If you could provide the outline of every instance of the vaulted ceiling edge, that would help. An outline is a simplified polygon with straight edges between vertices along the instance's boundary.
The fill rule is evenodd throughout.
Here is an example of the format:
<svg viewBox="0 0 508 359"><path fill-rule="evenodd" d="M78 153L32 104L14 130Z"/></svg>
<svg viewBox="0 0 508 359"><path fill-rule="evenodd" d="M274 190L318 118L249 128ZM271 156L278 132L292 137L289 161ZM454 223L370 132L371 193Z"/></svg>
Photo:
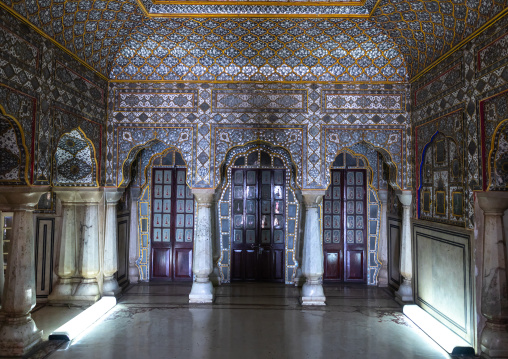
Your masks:
<svg viewBox="0 0 508 359"><path fill-rule="evenodd" d="M350 81L387 83L414 81L467 42L507 14L508 0L444 0L440 1L430 0L352 0L336 1L336 6L322 6L320 1L307 0L296 5L270 5L276 18L250 17L269 8L260 8L257 0L227 1L230 9L216 18L205 17L225 1L147 0L90 0L52 1L0 0L0 7L22 21L104 79L111 80L155 81L205 81L226 82L230 81L297 82L346 82ZM200 17L178 17L190 8L199 10ZM248 6L252 14L242 13L237 6ZM315 19L307 11L311 8L321 15ZM306 18L294 16L299 10ZM342 15L332 14L341 7ZM268 0L283 4L289 1Z"/></svg>

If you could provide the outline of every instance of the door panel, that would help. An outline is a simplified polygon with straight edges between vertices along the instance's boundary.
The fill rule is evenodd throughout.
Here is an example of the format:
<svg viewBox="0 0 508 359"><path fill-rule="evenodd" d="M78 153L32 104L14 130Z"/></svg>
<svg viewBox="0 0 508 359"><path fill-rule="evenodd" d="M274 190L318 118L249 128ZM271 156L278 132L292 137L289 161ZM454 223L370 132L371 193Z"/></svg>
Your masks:
<svg viewBox="0 0 508 359"><path fill-rule="evenodd" d="M152 248L152 277L157 279L158 278L170 278L170 259L171 253L169 248Z"/></svg>
<svg viewBox="0 0 508 359"><path fill-rule="evenodd" d="M181 280L188 281L192 280L192 258L194 218L194 203L192 193L186 183L186 168L177 168L165 167L163 168L154 168L152 178L152 235L151 239L152 253L152 269L151 278L155 280L159 279L168 280ZM162 271L162 253L166 253L164 260L168 271Z"/></svg>
<svg viewBox="0 0 508 359"><path fill-rule="evenodd" d="M187 279L192 280L192 249L186 248L175 248L175 256L174 267L175 278L182 279Z"/></svg>
<svg viewBox="0 0 508 359"><path fill-rule="evenodd" d="M328 282L347 281L366 282L366 264L365 260L366 250L366 231L367 225L366 187L367 179L365 169L331 169L331 183L325 194L323 205L323 240L324 262L324 280Z"/></svg>
<svg viewBox="0 0 508 359"><path fill-rule="evenodd" d="M346 271L347 275L346 280L363 280L364 276L363 266L364 262L364 255L363 251L347 251L347 264Z"/></svg>
<svg viewBox="0 0 508 359"><path fill-rule="evenodd" d="M232 252L232 280L241 280L283 281L284 265L285 231L285 171L273 169L256 169L232 168L232 175ZM242 252L242 256L236 254Z"/></svg>

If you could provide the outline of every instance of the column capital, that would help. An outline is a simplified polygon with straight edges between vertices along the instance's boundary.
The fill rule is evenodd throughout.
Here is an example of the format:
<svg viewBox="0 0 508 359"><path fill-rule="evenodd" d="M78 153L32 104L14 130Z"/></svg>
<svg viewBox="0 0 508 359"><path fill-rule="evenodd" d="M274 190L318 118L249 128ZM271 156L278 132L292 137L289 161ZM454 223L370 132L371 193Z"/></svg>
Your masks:
<svg viewBox="0 0 508 359"><path fill-rule="evenodd" d="M122 196L124 192L124 188L119 188L114 187L110 188L104 188L104 194L108 205L115 205L119 201Z"/></svg>
<svg viewBox="0 0 508 359"><path fill-rule="evenodd" d="M21 211L26 210L30 211L34 209L42 195L50 190L50 186L0 186L0 211Z"/></svg>
<svg viewBox="0 0 508 359"><path fill-rule="evenodd" d="M379 199L382 204L387 204L388 198L388 190L384 190L380 189L379 191L378 189L378 195Z"/></svg>
<svg viewBox="0 0 508 359"><path fill-rule="evenodd" d="M211 205L214 201L215 189L203 188L192 188L191 190L198 205Z"/></svg>
<svg viewBox="0 0 508 359"><path fill-rule="evenodd" d="M399 200L403 206L410 206L412 201L412 197L413 197L412 191L406 190L398 190L396 193L399 199Z"/></svg>
<svg viewBox="0 0 508 359"><path fill-rule="evenodd" d="M478 204L485 214L494 214L502 215L505 210L508 209L508 192L498 191L485 191L481 192L475 192L478 199Z"/></svg>
<svg viewBox="0 0 508 359"><path fill-rule="evenodd" d="M54 191L63 203L85 204L88 203L97 203L101 201L103 196L103 191L97 188L80 188L72 187L74 188L68 187L70 188L59 188Z"/></svg>
<svg viewBox="0 0 508 359"><path fill-rule="evenodd" d="M322 198L325 194L326 190L322 189L305 189L301 191L306 208L307 207L316 207L321 202Z"/></svg>

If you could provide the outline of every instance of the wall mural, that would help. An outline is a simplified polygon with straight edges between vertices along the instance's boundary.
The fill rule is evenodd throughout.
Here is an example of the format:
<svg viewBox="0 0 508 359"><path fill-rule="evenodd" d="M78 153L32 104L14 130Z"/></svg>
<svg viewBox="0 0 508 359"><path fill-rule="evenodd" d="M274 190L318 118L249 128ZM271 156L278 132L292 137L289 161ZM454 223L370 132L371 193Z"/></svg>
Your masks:
<svg viewBox="0 0 508 359"><path fill-rule="evenodd" d="M415 132L416 154L416 168L418 175L416 179L418 193L417 202L418 218L433 220L451 224L464 225L464 166L463 162L464 158L464 128L463 112L461 108L453 112L416 127Z"/></svg>
<svg viewBox="0 0 508 359"><path fill-rule="evenodd" d="M506 108L508 88L508 55L503 47L508 31L508 18L506 16L464 46L443 62L430 71L411 85L411 97L414 102L414 110L412 116L414 122L415 144L417 180L419 176L421 156L423 148L437 131L455 139L461 145L463 160L464 221L467 228L474 228L474 191L486 190L488 185L488 165L489 155L492 149L492 140L496 128L508 115ZM426 219L440 221L444 219L427 212ZM441 131L434 122L441 122L449 128ZM445 188L458 187L443 180ZM461 220L450 218L450 223L461 224ZM420 139L424 132L425 141ZM423 206L420 197L419 207ZM452 206L451 202L446 206ZM491 189L502 189L498 187Z"/></svg>
<svg viewBox="0 0 508 359"><path fill-rule="evenodd" d="M105 99L107 83L47 40L5 11L0 11L0 42L4 45L0 54L0 104L8 114L17 119L22 126L29 157L31 161L27 173L29 181L36 185L50 185L52 175L52 156L56 148L56 142L63 134L79 126L93 143L97 152L97 160L102 164L100 152L103 126L106 121Z"/></svg>
<svg viewBox="0 0 508 359"><path fill-rule="evenodd" d="M97 164L95 151L92 142L86 136L82 130L78 127L70 132L63 135L57 142L57 148L54 155L53 186L76 186L81 187L94 186L98 186L97 174Z"/></svg>

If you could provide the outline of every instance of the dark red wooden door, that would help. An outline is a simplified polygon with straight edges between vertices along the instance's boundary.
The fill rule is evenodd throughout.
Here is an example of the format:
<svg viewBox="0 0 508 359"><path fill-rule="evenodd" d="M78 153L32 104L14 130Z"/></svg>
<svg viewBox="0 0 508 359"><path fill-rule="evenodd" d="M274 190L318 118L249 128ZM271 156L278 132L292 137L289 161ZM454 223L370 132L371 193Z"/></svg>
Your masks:
<svg viewBox="0 0 508 359"><path fill-rule="evenodd" d="M185 168L154 168L153 173L152 205L151 280L192 280L192 261L194 214L194 203L192 193L185 180L186 172Z"/></svg>
<svg viewBox="0 0 508 359"><path fill-rule="evenodd" d="M332 169L331 174L332 178L331 183L325 194L323 205L323 227L324 281L329 282L345 281L350 282L366 282L366 226L367 222L366 213L366 170L362 169L358 170L346 169L348 170Z"/></svg>
<svg viewBox="0 0 508 359"><path fill-rule="evenodd" d="M232 263L231 276L232 280L263 281L283 282L284 276L285 230L285 170L232 169L232 216Z"/></svg>

